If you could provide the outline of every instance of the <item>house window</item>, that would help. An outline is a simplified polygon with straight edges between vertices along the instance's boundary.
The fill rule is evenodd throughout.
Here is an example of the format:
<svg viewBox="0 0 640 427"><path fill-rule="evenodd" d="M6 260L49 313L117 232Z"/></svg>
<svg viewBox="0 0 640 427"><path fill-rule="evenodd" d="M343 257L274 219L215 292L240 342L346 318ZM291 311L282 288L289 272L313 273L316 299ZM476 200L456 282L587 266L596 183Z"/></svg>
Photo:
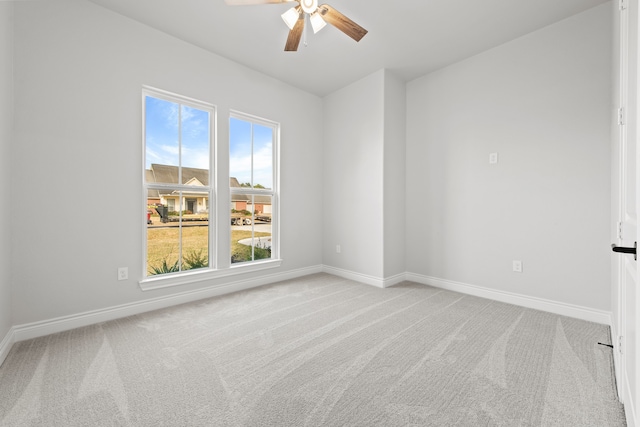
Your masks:
<svg viewBox="0 0 640 427"><path fill-rule="evenodd" d="M277 223L278 206L277 177L277 159L279 132L279 124L270 121L235 112L231 114L229 127L231 218L231 264L237 264L278 258Z"/></svg>
<svg viewBox="0 0 640 427"><path fill-rule="evenodd" d="M145 244L145 276L163 275L198 269L212 269L213 263L210 227L213 223L208 204L213 198L212 142L215 111L213 105L146 87L143 91L144 119L144 191L147 199L145 203L151 216L151 221L147 221Z"/></svg>

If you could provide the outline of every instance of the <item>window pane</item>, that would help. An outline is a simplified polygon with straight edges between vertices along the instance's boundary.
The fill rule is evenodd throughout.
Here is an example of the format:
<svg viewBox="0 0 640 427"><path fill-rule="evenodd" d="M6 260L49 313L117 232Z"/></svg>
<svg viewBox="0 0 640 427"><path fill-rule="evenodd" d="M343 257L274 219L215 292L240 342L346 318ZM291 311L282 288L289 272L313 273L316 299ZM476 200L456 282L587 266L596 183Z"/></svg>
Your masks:
<svg viewBox="0 0 640 427"><path fill-rule="evenodd" d="M273 189L272 181L273 177L273 128L254 124L253 153L253 186L256 188L262 188Z"/></svg>
<svg viewBox="0 0 640 427"><path fill-rule="evenodd" d="M145 96L145 119L146 175L147 182L166 183L177 183L177 175L174 177L169 170L156 168L152 168L152 165L165 165L177 167L179 164L179 147L178 120L179 104L148 96Z"/></svg>
<svg viewBox="0 0 640 427"><path fill-rule="evenodd" d="M272 257L271 253L272 235L271 214L272 210L272 197L270 196L254 195L253 200L254 204L251 208L254 213L254 239L253 243L254 249L254 260L263 259L268 259Z"/></svg>
<svg viewBox="0 0 640 427"><path fill-rule="evenodd" d="M179 246L180 232L177 222L171 221L166 221L156 213L149 215L152 223L147 225L147 275L165 274L179 271ZM159 208L159 213L163 213L161 208Z"/></svg>
<svg viewBox="0 0 640 427"><path fill-rule="evenodd" d="M272 197L259 195L232 195L231 224L231 263L236 263L271 258L271 225Z"/></svg>
<svg viewBox="0 0 640 427"><path fill-rule="evenodd" d="M181 108L181 118L182 122L181 131L181 160L183 168L182 179L182 184L191 185L208 186L209 182L208 171L209 167L210 151L209 143L210 139L210 117L208 112L182 105Z"/></svg>
<svg viewBox="0 0 640 427"><path fill-rule="evenodd" d="M182 260L183 262L182 269L186 270L209 267L209 229L206 215L190 214L183 215L182 232Z"/></svg>
<svg viewBox="0 0 640 427"><path fill-rule="evenodd" d="M231 117L230 120L230 129L229 133L230 139L230 162L229 166L231 180L236 179L241 187L250 187L252 183L252 126L250 122L245 121Z"/></svg>

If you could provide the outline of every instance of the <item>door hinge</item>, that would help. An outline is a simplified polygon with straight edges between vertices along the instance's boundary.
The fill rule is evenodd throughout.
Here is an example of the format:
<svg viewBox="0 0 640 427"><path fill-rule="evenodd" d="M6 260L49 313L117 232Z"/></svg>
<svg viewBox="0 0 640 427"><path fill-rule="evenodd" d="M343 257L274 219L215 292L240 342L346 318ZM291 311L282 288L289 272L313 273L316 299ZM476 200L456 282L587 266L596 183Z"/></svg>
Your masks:
<svg viewBox="0 0 640 427"><path fill-rule="evenodd" d="M619 221L617 224L617 238L621 240L622 239L623 231L623 225L622 221Z"/></svg>
<svg viewBox="0 0 640 427"><path fill-rule="evenodd" d="M627 7L627 0L619 0L619 10L625 10Z"/></svg>
<svg viewBox="0 0 640 427"><path fill-rule="evenodd" d="M618 125L622 126L623 124L624 126L624 109L625 108L622 107L618 108Z"/></svg>
<svg viewBox="0 0 640 427"><path fill-rule="evenodd" d="M623 348L623 336L618 336L618 350L620 354L622 354L624 353Z"/></svg>

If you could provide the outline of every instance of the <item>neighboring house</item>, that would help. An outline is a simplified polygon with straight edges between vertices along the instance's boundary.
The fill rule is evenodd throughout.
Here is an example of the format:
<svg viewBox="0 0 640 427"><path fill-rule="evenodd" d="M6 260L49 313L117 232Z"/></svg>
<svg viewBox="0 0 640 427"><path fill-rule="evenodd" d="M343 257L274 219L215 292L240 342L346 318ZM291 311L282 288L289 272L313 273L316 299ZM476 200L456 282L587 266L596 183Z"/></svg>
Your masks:
<svg viewBox="0 0 640 427"><path fill-rule="evenodd" d="M187 191L183 191L181 196L177 191L171 190L153 189L155 190L149 190L147 204L150 205L161 204L167 207L169 211L178 211L185 210L195 213L204 213L208 211L208 192L205 190L201 191L195 190ZM150 169L146 171L146 180L150 183L178 184L178 167L168 165L152 164ZM183 167L182 184L203 187L208 185L208 171L203 169Z"/></svg>
<svg viewBox="0 0 640 427"><path fill-rule="evenodd" d="M270 196L255 195L253 205L251 202L251 195L237 194L231 193L231 209L239 211L246 210L254 213L265 214L272 214L272 204ZM230 179L230 188L240 188L241 186L239 182L236 178L232 177Z"/></svg>
<svg viewBox="0 0 640 427"><path fill-rule="evenodd" d="M174 190L149 189L147 201L148 206L160 204L166 206L169 211L187 210L193 213L206 213L209 208L207 192L194 190L187 192L182 191L182 197ZM252 204L250 195L231 193L231 209L240 210L246 210L256 213L271 214L271 198L267 196L254 196L254 203ZM178 166L152 164L150 168L145 171L147 183L155 183L178 184ZM208 171L203 169L183 167L182 184L203 187L209 185ZM241 188L240 184L236 178L230 177L230 187Z"/></svg>

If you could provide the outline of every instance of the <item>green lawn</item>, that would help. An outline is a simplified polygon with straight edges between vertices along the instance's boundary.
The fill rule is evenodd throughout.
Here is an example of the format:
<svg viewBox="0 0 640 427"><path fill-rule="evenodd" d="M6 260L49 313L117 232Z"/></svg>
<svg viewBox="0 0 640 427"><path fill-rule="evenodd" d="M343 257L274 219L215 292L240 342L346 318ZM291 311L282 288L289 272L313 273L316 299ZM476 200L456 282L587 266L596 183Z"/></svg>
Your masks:
<svg viewBox="0 0 640 427"><path fill-rule="evenodd" d="M251 231L239 230L232 230L231 235L231 262L233 263L251 261L251 253L252 247L238 243L240 240L251 237ZM270 258L271 254L270 250L267 250L259 248L254 248L254 260ZM260 232L254 232L254 237L263 237L270 236L270 233Z"/></svg>
<svg viewBox="0 0 640 427"><path fill-rule="evenodd" d="M160 268L165 261L168 266L174 265L178 260L179 243L178 245L179 227L156 228L150 227L147 230L148 274L153 274L152 267ZM182 227L183 238L182 242L183 248L183 258L195 254L208 259L208 227L204 226ZM251 231L239 230L231 230L231 258L234 263L238 262L251 261L251 246L241 245L237 241L251 237ZM270 251L255 247L254 259L261 259L270 258ZM270 233L260 232L254 232L254 237L261 237L270 236ZM190 267L186 265L182 269Z"/></svg>

